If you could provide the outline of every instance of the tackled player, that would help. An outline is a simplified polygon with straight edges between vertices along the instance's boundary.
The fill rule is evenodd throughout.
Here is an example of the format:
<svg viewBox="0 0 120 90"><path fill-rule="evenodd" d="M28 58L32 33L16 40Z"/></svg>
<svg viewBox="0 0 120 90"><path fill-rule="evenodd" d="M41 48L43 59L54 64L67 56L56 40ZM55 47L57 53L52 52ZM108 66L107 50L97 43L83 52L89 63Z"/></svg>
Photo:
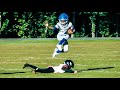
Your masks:
<svg viewBox="0 0 120 90"><path fill-rule="evenodd" d="M74 68L74 62L71 60L65 60L63 64L59 64L58 66L49 66L46 68L40 68L36 66L29 64L25 63L27 64L24 64L23 69L27 67L29 67L33 69L32 72L36 74L37 73L76 73L78 72L71 69Z"/></svg>

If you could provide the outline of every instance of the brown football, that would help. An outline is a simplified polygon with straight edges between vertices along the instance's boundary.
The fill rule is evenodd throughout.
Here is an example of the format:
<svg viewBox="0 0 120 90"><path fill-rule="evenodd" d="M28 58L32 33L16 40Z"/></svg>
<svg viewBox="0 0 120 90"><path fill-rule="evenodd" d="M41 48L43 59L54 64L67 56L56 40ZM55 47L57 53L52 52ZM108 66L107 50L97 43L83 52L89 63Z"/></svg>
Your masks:
<svg viewBox="0 0 120 90"><path fill-rule="evenodd" d="M72 29L68 29L67 32L68 34L72 34L73 32L73 30Z"/></svg>
<svg viewBox="0 0 120 90"><path fill-rule="evenodd" d="M62 69L67 69L68 67L68 65L63 65Z"/></svg>

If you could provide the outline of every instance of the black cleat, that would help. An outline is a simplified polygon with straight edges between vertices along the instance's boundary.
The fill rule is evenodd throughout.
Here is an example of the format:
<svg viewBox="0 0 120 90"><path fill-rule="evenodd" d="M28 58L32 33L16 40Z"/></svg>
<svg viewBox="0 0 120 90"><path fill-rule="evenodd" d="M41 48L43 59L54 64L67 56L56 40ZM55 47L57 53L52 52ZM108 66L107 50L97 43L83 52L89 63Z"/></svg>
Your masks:
<svg viewBox="0 0 120 90"><path fill-rule="evenodd" d="M30 65L26 63L25 65L24 63L23 70L24 68L29 66Z"/></svg>

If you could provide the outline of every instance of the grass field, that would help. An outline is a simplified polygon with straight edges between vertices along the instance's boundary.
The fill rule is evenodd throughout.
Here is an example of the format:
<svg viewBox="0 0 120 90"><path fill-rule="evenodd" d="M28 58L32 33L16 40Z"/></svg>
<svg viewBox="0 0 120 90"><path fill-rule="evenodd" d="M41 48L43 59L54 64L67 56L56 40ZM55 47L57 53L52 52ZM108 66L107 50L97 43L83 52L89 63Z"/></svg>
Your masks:
<svg viewBox="0 0 120 90"><path fill-rule="evenodd" d="M52 58L52 54L57 43L57 40L55 39L0 39L0 78L120 78L120 39L69 39L69 52L59 54L56 58ZM31 69L28 68L24 69L22 68L24 64L26 62L37 66L42 68L46 67L50 65L58 65L67 59L71 59L74 61L75 65L74 71L75 70L81 70L81 72L75 74L71 73L61 73L63 74L53 73L41 73L35 74L31 73ZM111 67L113 68L108 68Z"/></svg>

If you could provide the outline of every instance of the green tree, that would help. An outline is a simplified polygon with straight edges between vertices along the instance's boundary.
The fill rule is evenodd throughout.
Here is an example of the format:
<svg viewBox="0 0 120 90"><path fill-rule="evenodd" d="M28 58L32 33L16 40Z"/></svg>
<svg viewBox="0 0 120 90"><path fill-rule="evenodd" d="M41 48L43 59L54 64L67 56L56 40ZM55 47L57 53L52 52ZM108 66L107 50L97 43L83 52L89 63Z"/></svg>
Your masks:
<svg viewBox="0 0 120 90"><path fill-rule="evenodd" d="M88 14L89 15L89 19L90 19L92 25L91 25L91 31L92 33L91 34L92 34L92 38L94 38L95 37L95 31L96 31L96 20L97 18L96 17L98 15L98 16L106 16L108 14L108 12L80 12L80 16L81 14ZM102 27L100 26L101 29L100 30L102 30ZM105 27L106 28L106 27ZM104 30L105 30L105 29ZM106 29L107 30L107 29Z"/></svg>
<svg viewBox="0 0 120 90"><path fill-rule="evenodd" d="M101 36L102 34L102 37L109 36L109 26L108 21L106 21L100 20L100 26L99 24L100 32Z"/></svg>
<svg viewBox="0 0 120 90"><path fill-rule="evenodd" d="M44 21L46 21L46 20L52 23L49 24L53 25L55 22L56 17L55 16L55 12L23 12L21 16L21 17L20 19L20 15L17 20L17 25L16 23L13 27L18 30L18 36L22 37L23 38L35 38L39 37L41 38L45 38L52 35L53 31L52 33L52 30L46 29L44 26Z"/></svg>
<svg viewBox="0 0 120 90"><path fill-rule="evenodd" d="M9 19L5 18L5 19L2 23L0 31L0 35L3 30L6 34L8 31L7 29L6 29L9 23ZM5 15L9 12L2 12L2 15L0 16L7 16Z"/></svg>

